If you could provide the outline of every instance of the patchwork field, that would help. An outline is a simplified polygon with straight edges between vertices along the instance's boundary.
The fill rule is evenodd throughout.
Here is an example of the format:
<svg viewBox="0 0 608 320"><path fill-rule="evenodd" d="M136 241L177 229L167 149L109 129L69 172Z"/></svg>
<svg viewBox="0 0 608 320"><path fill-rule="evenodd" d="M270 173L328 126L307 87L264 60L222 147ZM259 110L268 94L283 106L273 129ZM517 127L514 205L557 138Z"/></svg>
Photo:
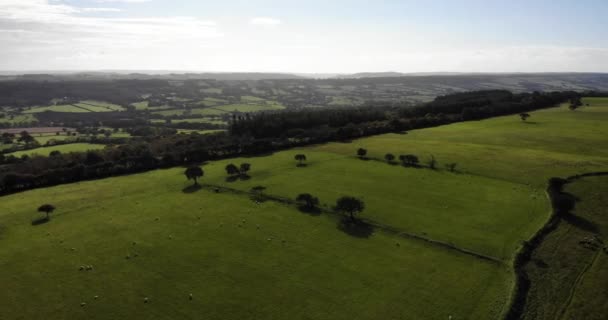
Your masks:
<svg viewBox="0 0 608 320"><path fill-rule="evenodd" d="M17 157L21 157L23 155L30 155L28 156L36 155L47 156L53 151L59 151L62 153L77 152L81 152L91 150L102 149L106 146L101 144L81 143L72 143L68 144L60 145L55 146L43 147L33 149L14 152L7 155L13 155Z"/></svg>
<svg viewBox="0 0 608 320"><path fill-rule="evenodd" d="M608 169L608 106L605 100L589 99L590 106L571 112L564 106L532 113L527 123L511 116L367 138L347 143L333 143L279 152L266 156L225 160L204 164L203 189L192 188L179 168L29 191L3 197L0 206L0 281L0 309L8 318L133 319L199 319L469 319L499 319L508 305L514 278L510 263L519 246L546 222L550 209L544 190L548 178ZM328 213L337 198L346 194L363 198L367 207L360 216L372 225L365 233L345 232L336 214ZM300 212L288 202L252 201L250 190L255 187L274 199L293 199L300 193L308 192L319 197L325 211L317 215ZM386 153L418 155L424 164L432 154L438 162L438 169L404 167L382 161ZM599 290L593 277L583 279L572 299L572 316L585 318L580 302L593 290ZM228 179L224 169L227 163L242 164L251 163L250 179ZM58 207L49 223L31 225L40 216L35 209L47 201ZM354 155L358 147L367 148L369 160L361 160ZM306 166L296 166L295 154L306 154ZM444 169L445 163L457 163L456 172ZM94 269L80 272L78 267L90 265ZM601 270L602 259L593 268Z"/></svg>
<svg viewBox="0 0 608 320"><path fill-rule="evenodd" d="M29 109L23 111L24 114L30 114L44 112L48 111L55 112L83 113L90 112L105 112L120 111L124 110L122 107L111 103L88 100L86 100L79 103L71 104L57 105L45 106L33 107Z"/></svg>

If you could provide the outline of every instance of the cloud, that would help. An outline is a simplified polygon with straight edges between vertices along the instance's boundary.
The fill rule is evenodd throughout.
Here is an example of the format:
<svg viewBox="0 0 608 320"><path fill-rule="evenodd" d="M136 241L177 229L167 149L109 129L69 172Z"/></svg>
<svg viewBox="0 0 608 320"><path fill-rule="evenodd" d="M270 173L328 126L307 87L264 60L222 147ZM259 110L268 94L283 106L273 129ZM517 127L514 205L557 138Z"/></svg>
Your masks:
<svg viewBox="0 0 608 320"><path fill-rule="evenodd" d="M150 0L97 0L94 2L103 3L142 3L152 1Z"/></svg>
<svg viewBox="0 0 608 320"><path fill-rule="evenodd" d="M79 8L79 11L82 12L94 12L92 13L99 12L120 12L123 10L116 8L107 8L103 7L105 8Z"/></svg>
<svg viewBox="0 0 608 320"><path fill-rule="evenodd" d="M254 25L269 26L274 26L278 25L282 23L281 20L273 18L265 17L255 17L250 20L250 23Z"/></svg>

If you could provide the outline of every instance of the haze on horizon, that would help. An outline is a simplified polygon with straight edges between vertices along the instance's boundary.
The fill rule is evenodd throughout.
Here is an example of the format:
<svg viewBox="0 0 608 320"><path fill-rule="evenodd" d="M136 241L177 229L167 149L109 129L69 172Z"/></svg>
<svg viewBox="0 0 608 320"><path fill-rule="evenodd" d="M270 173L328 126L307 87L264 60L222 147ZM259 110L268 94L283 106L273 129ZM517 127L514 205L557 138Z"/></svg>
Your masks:
<svg viewBox="0 0 608 320"><path fill-rule="evenodd" d="M287 1L271 0L249 1L145 0L0 0L0 69L23 72L34 70L165 70L243 72L350 73L366 71L431 72L608 72L608 22L605 18L608 2L599 0L575 1L558 0L508 1L465 0L461 1L397 1L391 0L370 2L361 0L311 1Z"/></svg>

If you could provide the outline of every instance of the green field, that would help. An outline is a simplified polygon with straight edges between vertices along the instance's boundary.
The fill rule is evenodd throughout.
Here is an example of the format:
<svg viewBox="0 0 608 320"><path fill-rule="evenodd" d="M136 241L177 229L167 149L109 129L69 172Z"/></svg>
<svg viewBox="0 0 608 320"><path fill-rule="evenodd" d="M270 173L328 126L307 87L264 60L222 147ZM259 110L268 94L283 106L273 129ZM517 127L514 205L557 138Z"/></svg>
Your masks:
<svg viewBox="0 0 608 320"><path fill-rule="evenodd" d="M12 119L8 114L4 118L0 118L0 123L12 123L10 124L26 123L28 124L34 122L38 122L38 120L31 114L17 114L19 115L14 115Z"/></svg>
<svg viewBox="0 0 608 320"><path fill-rule="evenodd" d="M101 144L79 143L73 143L69 144L59 145L55 146L43 147L33 149L14 152L9 154L17 157L21 157L23 155L28 155L30 156L35 155L48 156L51 152L56 150L62 153L76 152L80 152L90 150L102 149L106 146Z"/></svg>
<svg viewBox="0 0 608 320"><path fill-rule="evenodd" d="M608 189L608 176L582 178L567 185L565 191L579 199L571 216L567 216L560 220L556 229L547 236L539 248L534 252L531 263L527 264L525 269L533 281L524 312L524 319L604 319L608 311L607 301L608 297L608 250L601 248L606 244L600 244L599 248L595 250L582 246L580 241L597 235L605 241L608 234L608 198L601 192Z"/></svg>
<svg viewBox="0 0 608 320"><path fill-rule="evenodd" d="M210 162L204 166L206 187L198 191L189 189L182 168L177 168L29 191L4 197L0 205L0 283L0 305L9 318L134 319L206 318L211 319L450 319L499 319L509 303L514 277L511 265L514 253L546 222L551 210L544 191L548 178L608 169L608 105L605 100L590 99L591 106L570 112L565 106L534 112L525 124L515 115L366 138L347 143L331 143L279 152L270 155ZM249 189L262 186L266 195L292 199L304 191L320 197L322 206L329 211L339 196L350 195L362 198L367 206L361 217L373 225L369 233L354 235L340 230L337 216L326 212L319 215L304 214L290 205L273 201L257 202L250 199ZM438 170L391 165L381 160L386 153L418 155L424 162L433 154L439 163ZM594 290L601 290L596 277L583 278L572 297L572 316L580 320L586 312L581 303ZM226 181L225 164L252 163L249 180ZM35 208L49 201L58 207L49 223L33 226L30 222L40 216ZM297 167L293 156L299 153L307 154L307 166ZM599 275L606 262L599 258L588 275ZM368 148L369 161L354 157L358 147ZM448 172L443 165L450 162L458 163L457 172ZM584 194L605 186L596 185L576 192ZM81 265L94 265L93 271L78 271Z"/></svg>
<svg viewBox="0 0 608 320"><path fill-rule="evenodd" d="M191 123L206 123L220 125L224 125L228 124L224 121L216 118L192 118L190 119L172 119L170 123L177 124L186 122ZM152 120L152 122L157 122L156 120ZM163 120L159 120L164 123L165 121Z"/></svg>
<svg viewBox="0 0 608 320"><path fill-rule="evenodd" d="M331 216L311 216L272 202L257 204L245 196L202 190L189 194L180 191L187 185L180 168L36 190L3 198L0 212L3 244L0 248L0 261L2 287L0 294L4 314L32 319L64 318L77 319L153 319L198 318L202 315L207 319L277 318L306 319L398 318L407 315L420 319L455 318L488 319L497 315L508 292L509 272L500 265L449 250L379 232L367 239L356 238L339 231ZM52 202L59 208L50 223L32 227L29 222L39 216L35 211L40 202ZM79 271L80 265L94 265L93 271Z"/></svg>
<svg viewBox="0 0 608 320"><path fill-rule="evenodd" d="M270 110L280 110L286 108L278 103L269 102L265 104L233 104L220 106L213 108L218 109L227 112L254 112Z"/></svg>
<svg viewBox="0 0 608 320"><path fill-rule="evenodd" d="M76 137L71 135L69 136L65 134L57 135L53 133L48 133L46 134L32 134L36 141L42 145L46 144L47 143L52 140L61 141L67 140L70 139L76 139Z"/></svg>
<svg viewBox="0 0 608 320"><path fill-rule="evenodd" d="M227 130L205 130L187 129L178 129L178 133L181 134L189 134L193 133L204 134L212 134L221 132L225 132Z"/></svg>
<svg viewBox="0 0 608 320"><path fill-rule="evenodd" d="M22 112L25 114L32 113L37 113L49 111L54 112L65 112L76 113L91 112L91 111L83 109L83 108L75 106L76 105L54 105L50 106L47 106L33 107Z"/></svg>
<svg viewBox="0 0 608 320"><path fill-rule="evenodd" d="M33 107L22 112L25 114L29 114L49 111L56 112L83 113L90 112L101 112L122 111L123 109L122 107L110 103L88 100L86 100L76 104L57 105Z"/></svg>

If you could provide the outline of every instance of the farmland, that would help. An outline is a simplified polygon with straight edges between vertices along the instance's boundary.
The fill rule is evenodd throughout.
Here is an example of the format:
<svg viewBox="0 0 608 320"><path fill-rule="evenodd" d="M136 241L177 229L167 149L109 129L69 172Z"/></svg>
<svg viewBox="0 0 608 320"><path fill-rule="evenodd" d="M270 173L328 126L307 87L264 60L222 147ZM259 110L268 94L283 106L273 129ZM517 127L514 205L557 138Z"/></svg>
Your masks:
<svg viewBox="0 0 608 320"><path fill-rule="evenodd" d="M53 151L58 151L62 153L77 152L81 152L91 150L101 149L105 147L105 145L98 144L84 143L69 143L71 144L66 144L54 146L44 147L14 152L8 154L16 157L20 157L23 155L27 155L31 156L34 155L47 156Z"/></svg>
<svg viewBox="0 0 608 320"><path fill-rule="evenodd" d="M508 306L514 278L510 262L522 243L546 222L551 210L543 189L548 178L608 169L607 141L597 138L607 135L608 107L602 99L589 99L590 105L572 112L565 106L534 112L526 123L514 115L412 131L406 134L387 134L341 143L330 143L277 152L271 155L215 161L204 165L203 189L191 189L180 168L35 190L4 197L0 216L3 245L0 257L21 257L2 261L2 270L24 270L26 261L44 262L44 267L11 278L9 271L0 276L7 289L0 292L11 314L22 314L34 320L42 314L75 318L172 318L177 313L186 318L201 315L211 319L262 318L302 318L363 319L413 317L417 319L490 319L499 318ZM360 217L372 227L365 234L353 233L341 228L339 218L330 212L336 198L347 194L362 198L367 205ZM254 186L273 199L294 199L298 193L308 192L319 197L324 212L319 215L301 213L288 203L250 200ZM405 167L382 160L386 152L417 154L425 164L432 154L438 162L438 169ZM33 227L29 223L38 217L34 206L51 200L58 208L50 222ZM225 164L251 163L250 179L226 179ZM582 281L568 313L585 312L575 308L595 281ZM296 166L295 154L306 154L306 166ZM359 159L354 152L361 147L368 149L366 159ZM79 265L94 265L94 271L78 271ZM458 163L455 172L443 168L446 163ZM36 305L35 310L19 302L26 300ZM38 289L34 295L28 289L35 283ZM599 272L602 257L592 269Z"/></svg>

